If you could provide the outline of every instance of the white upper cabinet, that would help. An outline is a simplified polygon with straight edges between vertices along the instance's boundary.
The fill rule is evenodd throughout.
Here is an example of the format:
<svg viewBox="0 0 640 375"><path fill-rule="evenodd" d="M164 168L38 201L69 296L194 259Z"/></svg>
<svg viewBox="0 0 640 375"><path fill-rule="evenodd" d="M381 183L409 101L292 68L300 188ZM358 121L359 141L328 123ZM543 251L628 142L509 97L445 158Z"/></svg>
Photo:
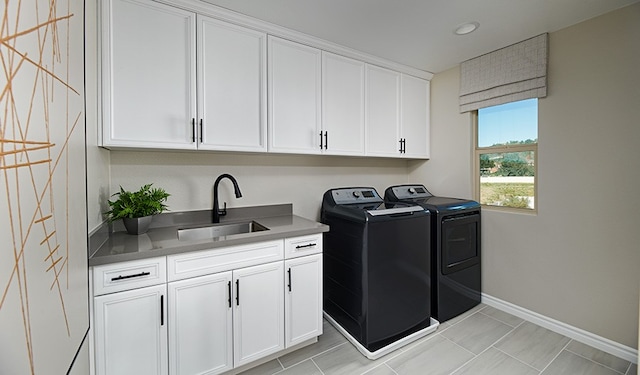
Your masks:
<svg viewBox="0 0 640 375"><path fill-rule="evenodd" d="M222 150L227 151L266 151L266 34L210 18L155 2L143 0L106 0L103 11L105 44L108 48L103 62L104 90L103 146L110 147Z"/></svg>
<svg viewBox="0 0 640 375"><path fill-rule="evenodd" d="M101 4L102 30L102 135L101 145L108 148L138 148L256 152L419 158L429 158L429 81L417 77L426 77L428 73L373 58L366 60L382 66L366 63L362 54L302 36L275 26L196 2L177 0L103 0Z"/></svg>
<svg viewBox="0 0 640 375"><path fill-rule="evenodd" d="M429 134L429 81L387 69L367 64L366 133L366 154L370 156L379 156L428 159L430 143Z"/></svg>
<svg viewBox="0 0 640 375"><path fill-rule="evenodd" d="M198 120L203 122L198 124L199 140L199 149L239 151L266 151L266 34L198 15Z"/></svg>
<svg viewBox="0 0 640 375"><path fill-rule="evenodd" d="M268 66L269 86L269 151L287 153L320 153L321 107L321 51L307 46L270 36L268 40L269 60Z"/></svg>
<svg viewBox="0 0 640 375"><path fill-rule="evenodd" d="M195 67L196 18L194 13L146 0L106 0L102 3L103 37L102 84L103 94L103 145L107 147L124 147L194 149L191 121L196 112L195 91Z"/></svg>
<svg viewBox="0 0 640 375"><path fill-rule="evenodd" d="M401 76L401 132L403 140L403 156L410 158L422 158L426 159L430 157L430 115L429 111L430 85L429 81L403 74Z"/></svg>
<svg viewBox="0 0 640 375"><path fill-rule="evenodd" d="M367 89L366 94L366 154L372 156L388 156L397 157L401 156L400 117L400 73L388 69L366 64Z"/></svg>
<svg viewBox="0 0 640 375"><path fill-rule="evenodd" d="M364 62L322 51L322 137L323 152L328 154L343 155L364 155L364 131L365 127L364 114L365 83L364 79L365 73L365 66Z"/></svg>

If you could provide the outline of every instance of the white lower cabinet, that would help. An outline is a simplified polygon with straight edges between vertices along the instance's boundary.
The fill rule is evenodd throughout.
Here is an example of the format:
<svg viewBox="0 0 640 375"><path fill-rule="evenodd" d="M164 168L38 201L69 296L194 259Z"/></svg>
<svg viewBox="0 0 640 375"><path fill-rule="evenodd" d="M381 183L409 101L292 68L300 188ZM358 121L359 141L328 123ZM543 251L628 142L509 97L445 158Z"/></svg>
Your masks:
<svg viewBox="0 0 640 375"><path fill-rule="evenodd" d="M163 284L94 297L95 320L94 324L96 375L110 375L167 374L168 366L167 355L166 284Z"/></svg>
<svg viewBox="0 0 640 375"><path fill-rule="evenodd" d="M231 297L232 273L231 271L168 283L169 307L169 362L171 374L216 374L224 372L233 368L233 342Z"/></svg>
<svg viewBox="0 0 640 375"><path fill-rule="evenodd" d="M284 349L284 334L283 321L284 317L283 288L283 263L280 261L241 269L168 283L169 303L169 361L171 374L219 374L257 359Z"/></svg>
<svg viewBox="0 0 640 375"><path fill-rule="evenodd" d="M233 302L234 358L234 363L236 367L284 349L284 308L283 261L266 264L233 271L235 293Z"/></svg>
<svg viewBox="0 0 640 375"><path fill-rule="evenodd" d="M305 236L215 249L94 267L92 271L94 282L94 329L96 374L173 374L177 375L198 374L220 374L314 338L322 334L322 234Z"/></svg>
<svg viewBox="0 0 640 375"><path fill-rule="evenodd" d="M285 260L285 267L286 288L285 295L285 342L287 348L322 334L322 254L316 254Z"/></svg>

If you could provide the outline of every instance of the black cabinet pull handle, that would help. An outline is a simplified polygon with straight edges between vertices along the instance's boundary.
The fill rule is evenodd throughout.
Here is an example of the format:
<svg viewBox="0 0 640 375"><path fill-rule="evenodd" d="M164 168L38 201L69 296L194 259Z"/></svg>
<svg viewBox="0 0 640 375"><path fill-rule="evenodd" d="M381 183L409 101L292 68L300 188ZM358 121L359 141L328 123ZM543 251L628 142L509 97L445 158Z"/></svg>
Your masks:
<svg viewBox="0 0 640 375"><path fill-rule="evenodd" d="M160 298L160 308L161 326L165 325L164 324L164 295L161 295Z"/></svg>
<svg viewBox="0 0 640 375"><path fill-rule="evenodd" d="M229 281L228 284L228 305L230 309L232 306L232 294L231 285L231 281Z"/></svg>
<svg viewBox="0 0 640 375"><path fill-rule="evenodd" d="M406 153L406 138L403 138L403 151L401 152Z"/></svg>
<svg viewBox="0 0 640 375"><path fill-rule="evenodd" d="M400 147L399 152L402 153L403 151L403 142L402 137L399 141Z"/></svg>
<svg viewBox="0 0 640 375"><path fill-rule="evenodd" d="M319 134L320 138L320 148L322 151L323 147L323 135L322 130Z"/></svg>
<svg viewBox="0 0 640 375"><path fill-rule="evenodd" d="M310 244L302 245L298 245L294 248L298 249L302 249L304 248L315 247L316 245L316 243L308 243Z"/></svg>
<svg viewBox="0 0 640 375"><path fill-rule="evenodd" d="M117 277L111 278L111 281L116 281L128 279L137 277L141 277L150 275L150 272L141 272L141 273L129 275L124 276L120 275Z"/></svg>
<svg viewBox="0 0 640 375"><path fill-rule="evenodd" d="M292 291L291 278L291 268L289 268L287 272L288 272L288 291L290 292Z"/></svg>
<svg viewBox="0 0 640 375"><path fill-rule="evenodd" d="M239 279L237 279L236 282L236 305L239 306Z"/></svg>
<svg viewBox="0 0 640 375"><path fill-rule="evenodd" d="M324 134L325 139L325 143L324 147L326 151L328 147L328 131L325 131L325 136Z"/></svg>
<svg viewBox="0 0 640 375"><path fill-rule="evenodd" d="M200 143L204 142L203 141L203 119L200 119L199 126L199 131L200 131L199 135Z"/></svg>
<svg viewBox="0 0 640 375"><path fill-rule="evenodd" d="M195 118L192 118L192 142L194 142L195 144L196 138L196 133L195 122Z"/></svg>

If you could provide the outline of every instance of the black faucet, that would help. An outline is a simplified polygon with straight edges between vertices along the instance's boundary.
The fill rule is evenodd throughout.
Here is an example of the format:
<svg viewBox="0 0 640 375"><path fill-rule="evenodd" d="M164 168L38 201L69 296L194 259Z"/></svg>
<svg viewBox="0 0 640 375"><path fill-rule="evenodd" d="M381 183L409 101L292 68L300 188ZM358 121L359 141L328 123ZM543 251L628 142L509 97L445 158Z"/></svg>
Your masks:
<svg viewBox="0 0 640 375"><path fill-rule="evenodd" d="M233 184L236 198L241 198L242 196L239 186L235 178L231 175L226 173L219 175L215 181L213 189L214 189L213 207L212 218L213 223L220 223L220 216L226 215L226 203L225 201L223 210L219 210L218 195L218 186L220 182L223 178L228 178Z"/></svg>

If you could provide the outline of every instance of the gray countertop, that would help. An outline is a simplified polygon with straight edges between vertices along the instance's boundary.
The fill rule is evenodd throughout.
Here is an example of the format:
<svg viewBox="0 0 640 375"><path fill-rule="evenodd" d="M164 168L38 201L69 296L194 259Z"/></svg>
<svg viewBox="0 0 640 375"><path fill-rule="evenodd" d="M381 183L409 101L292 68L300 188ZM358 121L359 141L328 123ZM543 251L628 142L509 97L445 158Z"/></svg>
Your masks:
<svg viewBox="0 0 640 375"><path fill-rule="evenodd" d="M269 230L247 233L230 235L211 239L187 241L178 239L178 229L207 225L211 223L211 210L162 214L154 217L151 227L147 233L140 235L129 235L124 231L119 223L115 224L112 232L107 230L97 231L90 238L90 244L91 254L89 258L89 266L94 266L120 262L216 248L320 233L329 231L329 226L292 214L292 204L234 208L227 209L228 214L221 219L221 224L250 221L255 221Z"/></svg>

